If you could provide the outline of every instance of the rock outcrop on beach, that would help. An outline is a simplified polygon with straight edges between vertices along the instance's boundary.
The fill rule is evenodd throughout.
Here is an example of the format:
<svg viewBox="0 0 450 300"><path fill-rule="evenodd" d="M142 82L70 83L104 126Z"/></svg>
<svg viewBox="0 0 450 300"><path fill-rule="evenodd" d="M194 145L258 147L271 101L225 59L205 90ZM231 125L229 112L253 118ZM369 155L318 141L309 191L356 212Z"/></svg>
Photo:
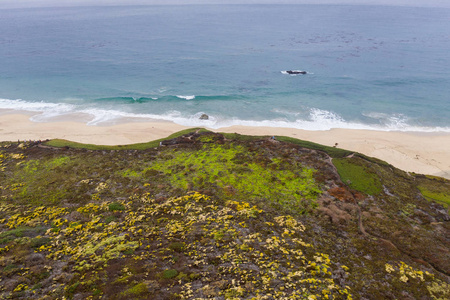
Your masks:
<svg viewBox="0 0 450 300"><path fill-rule="evenodd" d="M209 118L210 117L206 114L202 114L199 118L201 120L208 120Z"/></svg>
<svg viewBox="0 0 450 300"><path fill-rule="evenodd" d="M0 143L0 294L2 298L30 299L182 299L450 299L450 181L441 178L403 172L382 161L335 147L329 147L285 137L258 137L214 133L199 129L180 133L160 141L126 146L106 146L84 145L61 140L54 140L42 143Z"/></svg>

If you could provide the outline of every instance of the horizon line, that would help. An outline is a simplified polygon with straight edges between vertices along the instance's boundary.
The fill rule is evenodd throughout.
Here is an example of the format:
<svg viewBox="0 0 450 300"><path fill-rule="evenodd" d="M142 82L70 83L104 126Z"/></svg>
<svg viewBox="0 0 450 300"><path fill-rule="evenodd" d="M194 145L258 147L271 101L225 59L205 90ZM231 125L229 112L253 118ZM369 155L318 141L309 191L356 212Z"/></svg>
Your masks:
<svg viewBox="0 0 450 300"><path fill-rule="evenodd" d="M423 3L396 3L391 1L383 3L374 3L377 1L362 3L357 3L349 1L345 1L333 3L329 1L318 2L314 1L307 1L299 3L287 1L279 3L261 2L246 3L240 2L234 2L226 3L222 2L218 3L201 3L203 2L191 3L168 2L162 3L141 3L137 2L133 3L123 3L119 2L107 3L103 2L97 3L90 3L86 2L82 3L71 2L67 3L62 2L42 3L29 2L25 3L18 3L17 1L13 1L2 8L0 5L0 10L10 9L43 8L58 8L81 7L108 7L155 6L213 6L230 5L241 6L264 5L270 6L291 5L315 5L352 6L379 6L402 7L442 8L450 8L450 3L429 3L431 2Z"/></svg>

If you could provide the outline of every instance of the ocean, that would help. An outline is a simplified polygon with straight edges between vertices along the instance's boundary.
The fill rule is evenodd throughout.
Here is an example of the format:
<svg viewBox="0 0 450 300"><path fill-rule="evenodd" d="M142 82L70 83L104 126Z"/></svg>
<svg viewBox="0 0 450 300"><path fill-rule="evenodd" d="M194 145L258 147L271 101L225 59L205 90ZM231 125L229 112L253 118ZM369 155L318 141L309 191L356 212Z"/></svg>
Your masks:
<svg viewBox="0 0 450 300"><path fill-rule="evenodd" d="M346 5L174 5L168 6L139 6L6 9L0 9L0 110L4 112L35 111L31 118L35 123L76 118L90 125L113 124L124 120L168 120L182 125L218 128L234 125L285 127L313 130L340 128L427 132L450 132L450 9L409 7ZM288 74L292 70L302 70L307 74ZM209 115L208 121L198 119L203 114Z"/></svg>

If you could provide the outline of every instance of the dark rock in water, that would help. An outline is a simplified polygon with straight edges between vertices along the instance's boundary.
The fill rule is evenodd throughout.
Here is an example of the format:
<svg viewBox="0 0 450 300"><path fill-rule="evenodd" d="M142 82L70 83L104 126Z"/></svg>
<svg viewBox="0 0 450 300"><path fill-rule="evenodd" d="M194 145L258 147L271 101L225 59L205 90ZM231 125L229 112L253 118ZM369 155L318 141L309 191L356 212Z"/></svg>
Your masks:
<svg viewBox="0 0 450 300"><path fill-rule="evenodd" d="M202 114L199 119L202 120L208 120L209 118L210 117L206 114Z"/></svg>
<svg viewBox="0 0 450 300"><path fill-rule="evenodd" d="M307 72L305 71L289 70L285 72L288 74L294 75L297 74L307 74Z"/></svg>

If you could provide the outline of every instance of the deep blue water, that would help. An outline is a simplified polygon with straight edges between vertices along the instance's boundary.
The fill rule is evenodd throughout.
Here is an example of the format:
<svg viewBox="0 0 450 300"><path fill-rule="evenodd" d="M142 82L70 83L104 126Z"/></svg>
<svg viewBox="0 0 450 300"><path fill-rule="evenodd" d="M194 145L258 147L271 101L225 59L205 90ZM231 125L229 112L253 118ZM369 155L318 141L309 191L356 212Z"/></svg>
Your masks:
<svg viewBox="0 0 450 300"><path fill-rule="evenodd" d="M173 6L0 9L0 109L40 111L32 120L47 121L54 117L79 112L88 114L87 122L94 125L124 117L151 118L169 120L185 125L219 127L237 124L279 126L319 130L334 128L369 128L387 130L450 131L450 9L371 6L281 5L219 5L215 6ZM306 70L308 74L295 76L281 73L287 70ZM197 119L203 112L211 117L207 122Z"/></svg>

